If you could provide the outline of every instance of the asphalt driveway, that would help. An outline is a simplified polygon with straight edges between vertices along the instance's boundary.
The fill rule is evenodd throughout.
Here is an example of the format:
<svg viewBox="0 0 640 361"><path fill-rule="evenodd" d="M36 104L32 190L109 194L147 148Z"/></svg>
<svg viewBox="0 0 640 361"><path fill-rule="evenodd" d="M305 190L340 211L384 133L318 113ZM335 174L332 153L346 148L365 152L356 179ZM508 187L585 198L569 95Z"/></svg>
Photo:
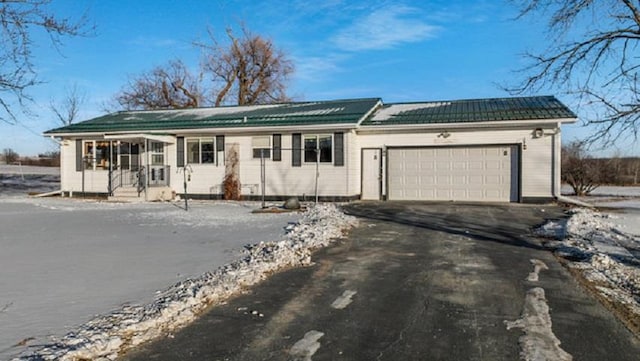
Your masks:
<svg viewBox="0 0 640 361"><path fill-rule="evenodd" d="M546 310L549 323L550 344L576 360L636 360L640 352L640 342L603 307L580 287L550 253L541 248L538 240L530 235L530 229L547 219L563 217L562 209L552 206L508 205L462 205L455 203L354 203L345 207L347 212L361 217L361 224L346 239L315 254L313 266L279 273L253 289L221 306L213 307L192 325L155 342L143 346L125 356L123 360L467 360L517 360L522 350L520 339L527 334L524 327L507 328L508 322L520 319L524 309ZM528 292L534 288L544 290L547 308L532 308ZM529 277L534 269L532 258L549 267L538 272L538 280Z"/></svg>

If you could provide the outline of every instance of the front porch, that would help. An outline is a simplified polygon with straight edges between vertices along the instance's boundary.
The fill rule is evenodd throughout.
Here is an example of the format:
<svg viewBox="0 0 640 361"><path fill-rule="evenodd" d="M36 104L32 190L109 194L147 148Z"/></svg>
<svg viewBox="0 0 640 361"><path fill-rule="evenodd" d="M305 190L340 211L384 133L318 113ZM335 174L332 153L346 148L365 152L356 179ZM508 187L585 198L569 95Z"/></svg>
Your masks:
<svg viewBox="0 0 640 361"><path fill-rule="evenodd" d="M110 200L131 201L144 201L167 200L173 199L174 194L171 188L171 168L166 157L168 144L173 143L174 137L142 134L126 134L122 135L106 135L100 140L84 140L82 152L83 159L82 176L82 192L105 193Z"/></svg>

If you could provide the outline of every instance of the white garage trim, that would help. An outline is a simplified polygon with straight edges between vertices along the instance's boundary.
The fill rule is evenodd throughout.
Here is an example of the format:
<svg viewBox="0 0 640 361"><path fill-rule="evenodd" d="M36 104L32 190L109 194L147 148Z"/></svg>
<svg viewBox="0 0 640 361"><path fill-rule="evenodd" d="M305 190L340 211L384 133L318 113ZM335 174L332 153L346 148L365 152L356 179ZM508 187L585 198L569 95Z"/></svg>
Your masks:
<svg viewBox="0 0 640 361"><path fill-rule="evenodd" d="M460 201L520 202L520 146L511 144L502 145L414 147L393 147L387 149L387 199L392 200Z"/></svg>

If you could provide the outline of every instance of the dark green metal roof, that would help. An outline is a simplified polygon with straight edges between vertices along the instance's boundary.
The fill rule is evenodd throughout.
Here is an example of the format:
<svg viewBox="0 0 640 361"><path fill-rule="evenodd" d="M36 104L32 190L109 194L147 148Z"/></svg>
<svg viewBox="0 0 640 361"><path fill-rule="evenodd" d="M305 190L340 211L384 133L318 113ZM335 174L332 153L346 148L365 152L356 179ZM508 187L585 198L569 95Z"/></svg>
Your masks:
<svg viewBox="0 0 640 361"><path fill-rule="evenodd" d="M97 132L103 133L134 131L151 131L241 127L300 126L311 125L342 124L354 126L380 102L379 98L307 102L298 102L264 105L185 109L179 110L124 111L110 114L67 126L50 130L44 134L88 133Z"/></svg>
<svg viewBox="0 0 640 361"><path fill-rule="evenodd" d="M388 125L431 124L458 123L491 122L522 120L539 120L577 118L575 114L553 96L536 96L534 97L525 97L480 99L410 103L386 104L371 117L362 123L363 126Z"/></svg>
<svg viewBox="0 0 640 361"><path fill-rule="evenodd" d="M71 125L46 131L46 135L82 133L107 133L222 128L242 128L284 126L343 125L355 127L361 119L374 110L382 101L378 98L308 102L297 102L267 105L203 108L176 110L130 111L113 113ZM427 124L464 123L528 120L563 119L573 119L577 116L553 96L484 99L387 104L378 109L360 124L364 126Z"/></svg>

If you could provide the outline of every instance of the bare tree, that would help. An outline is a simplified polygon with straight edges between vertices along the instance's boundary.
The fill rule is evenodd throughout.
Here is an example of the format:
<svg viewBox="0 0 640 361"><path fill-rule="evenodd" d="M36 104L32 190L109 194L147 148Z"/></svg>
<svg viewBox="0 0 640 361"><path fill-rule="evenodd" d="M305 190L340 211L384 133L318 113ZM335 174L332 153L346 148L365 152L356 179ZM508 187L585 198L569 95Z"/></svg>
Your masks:
<svg viewBox="0 0 640 361"><path fill-rule="evenodd" d="M129 110L142 109L146 110L153 109L175 109L194 108L199 106L203 97L201 93L198 78L192 75L186 65L181 60L173 60L164 66L159 66L148 72L135 77L130 78L127 85L115 96L115 101L124 109Z"/></svg>
<svg viewBox="0 0 640 361"><path fill-rule="evenodd" d="M204 51L202 63L203 73L209 76L213 84L214 102L215 107L227 103L231 103L239 105L248 105L281 102L289 100L286 91L287 82L294 69L293 64L286 56L284 52L276 48L271 40L252 34L247 30L243 28L241 37L235 36L230 28L225 31L229 41L228 46L222 45L215 37L213 32L209 30L210 43L195 43Z"/></svg>
<svg viewBox="0 0 640 361"><path fill-rule="evenodd" d="M575 195L580 196L588 195L601 185L611 181L610 177L614 174L613 170L612 163L608 161L604 162L593 158L586 152L586 143L582 141L575 141L562 147L562 181L571 186Z"/></svg>
<svg viewBox="0 0 640 361"><path fill-rule="evenodd" d="M10 148L5 148L2 153L4 160L6 164L10 164L14 163L18 161L20 157L18 153L12 149Z"/></svg>
<svg viewBox="0 0 640 361"><path fill-rule="evenodd" d="M640 59L637 55L640 38L640 5L637 1L627 0L593 1L583 0L511 0L521 6L520 17L531 15L550 15L547 29L550 42L550 47L540 54L526 54L531 63L521 70L526 75L520 84L506 87L513 93L521 93L529 91L537 91L547 87L560 90L577 96L581 103L590 109L586 124L596 125L596 131L588 140L600 140L605 145L611 144L621 136L631 134L637 139L640 122L640 93L638 74Z"/></svg>
<svg viewBox="0 0 640 361"><path fill-rule="evenodd" d="M64 126L72 124L77 118L81 107L86 100L86 93L78 89L77 84L74 84L71 88L67 88L63 99L59 103L52 99L50 102L50 108L56 117L62 124Z"/></svg>
<svg viewBox="0 0 640 361"><path fill-rule="evenodd" d="M34 67L32 50L33 42L32 36L34 31L43 31L47 33L52 43L56 47L62 46L62 37L85 35L86 20L84 16L77 21L52 15L47 8L52 0L2 0L0 4L0 45L0 120L14 125L17 121L15 107L18 106L24 113L28 113L27 102L32 100L25 90L41 82L38 78Z"/></svg>

